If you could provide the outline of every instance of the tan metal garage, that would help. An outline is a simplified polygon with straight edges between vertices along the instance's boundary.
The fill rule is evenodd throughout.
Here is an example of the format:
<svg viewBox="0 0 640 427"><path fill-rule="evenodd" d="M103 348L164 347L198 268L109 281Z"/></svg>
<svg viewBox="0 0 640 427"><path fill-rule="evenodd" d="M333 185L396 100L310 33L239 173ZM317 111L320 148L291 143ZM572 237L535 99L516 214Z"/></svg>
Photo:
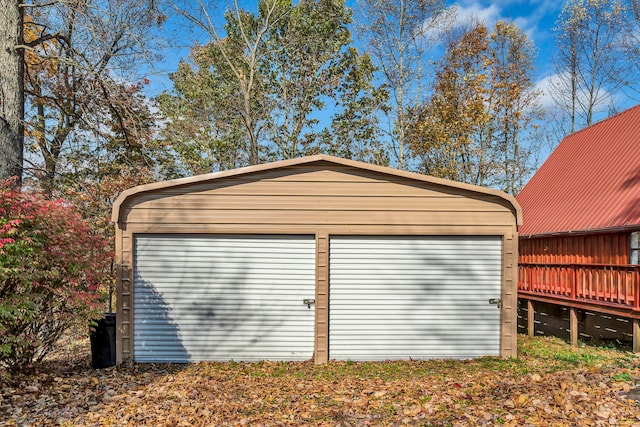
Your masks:
<svg viewBox="0 0 640 427"><path fill-rule="evenodd" d="M207 360L308 360L323 363L330 359L363 360L441 358L464 358L491 355L516 358L517 250L517 229L522 217L516 201L502 192L324 155L319 155L135 187L122 193L114 205L113 219L116 224L117 294L117 361L154 361L185 362Z"/></svg>

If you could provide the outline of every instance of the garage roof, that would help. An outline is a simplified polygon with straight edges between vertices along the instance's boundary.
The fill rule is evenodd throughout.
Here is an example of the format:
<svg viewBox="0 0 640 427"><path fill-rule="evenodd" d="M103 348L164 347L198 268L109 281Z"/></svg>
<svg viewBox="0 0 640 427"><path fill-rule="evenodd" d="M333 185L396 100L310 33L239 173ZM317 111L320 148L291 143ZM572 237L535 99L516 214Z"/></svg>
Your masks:
<svg viewBox="0 0 640 427"><path fill-rule="evenodd" d="M112 221L117 223L120 218L122 205L129 199L142 193L146 193L173 187L178 187L242 175L247 175L259 172L323 162L376 172L382 174L401 177L445 187L455 188L477 194L490 195L503 199L511 205L516 216L517 225L522 224L522 216L520 207L515 198L501 191L443 179L381 166L320 154L311 156L274 162L196 176L148 184L134 187L122 192L115 202L112 211Z"/></svg>
<svg viewBox="0 0 640 427"><path fill-rule="evenodd" d="M516 197L523 209L524 223L518 232L522 236L526 236L634 228L640 228L640 106L636 106L566 137Z"/></svg>

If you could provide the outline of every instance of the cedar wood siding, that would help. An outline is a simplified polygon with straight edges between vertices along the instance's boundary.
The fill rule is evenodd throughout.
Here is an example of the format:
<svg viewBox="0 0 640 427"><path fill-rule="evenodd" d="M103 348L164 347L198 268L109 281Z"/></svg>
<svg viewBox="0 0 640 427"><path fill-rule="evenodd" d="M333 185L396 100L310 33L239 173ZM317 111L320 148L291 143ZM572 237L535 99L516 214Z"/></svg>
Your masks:
<svg viewBox="0 0 640 427"><path fill-rule="evenodd" d="M328 293L329 239L331 235L484 235L502 236L503 246L501 334L501 356L516 357L517 263L518 251L517 226L521 220L520 208L513 198L500 192L322 155L303 158L134 188L122 194L114 206L113 218L116 224L117 300L117 363L132 361L133 351L133 238L136 233L157 233L282 234L302 234L316 236L315 363L325 363L328 359Z"/></svg>
<svg viewBox="0 0 640 427"><path fill-rule="evenodd" d="M631 236L629 232L618 232L549 236L535 236L528 238L520 236L520 261L524 263L563 264L610 264L621 265L630 263Z"/></svg>

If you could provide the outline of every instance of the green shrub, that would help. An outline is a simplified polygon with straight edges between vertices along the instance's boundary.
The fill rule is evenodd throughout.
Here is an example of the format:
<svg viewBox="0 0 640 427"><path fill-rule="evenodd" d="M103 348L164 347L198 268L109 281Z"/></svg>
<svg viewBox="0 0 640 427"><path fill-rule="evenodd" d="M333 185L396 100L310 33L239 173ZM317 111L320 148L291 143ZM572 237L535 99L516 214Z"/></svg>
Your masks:
<svg viewBox="0 0 640 427"><path fill-rule="evenodd" d="M111 259L106 240L92 232L90 228L72 208L60 200L47 200L39 193L25 192L14 189L9 181L0 184L0 364L10 370L20 369L40 360L51 351L63 333L75 325L86 327L89 320L98 316L101 310L101 286L110 283L109 270Z"/></svg>

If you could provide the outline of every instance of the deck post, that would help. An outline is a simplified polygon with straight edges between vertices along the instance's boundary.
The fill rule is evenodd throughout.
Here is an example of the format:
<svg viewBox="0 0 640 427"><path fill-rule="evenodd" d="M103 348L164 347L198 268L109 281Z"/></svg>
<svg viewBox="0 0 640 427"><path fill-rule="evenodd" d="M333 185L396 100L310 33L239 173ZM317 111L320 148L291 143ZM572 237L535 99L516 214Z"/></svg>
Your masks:
<svg viewBox="0 0 640 427"><path fill-rule="evenodd" d="M571 306L569 310L570 318L570 342L571 346L577 346L578 342L578 326L577 309Z"/></svg>
<svg viewBox="0 0 640 427"><path fill-rule="evenodd" d="M532 337L535 336L535 312L534 305L532 300L528 299L527 301L528 325L528 336Z"/></svg>
<svg viewBox="0 0 640 427"><path fill-rule="evenodd" d="M632 350L635 354L640 352L640 319L635 319L634 317L632 324L633 335Z"/></svg>

